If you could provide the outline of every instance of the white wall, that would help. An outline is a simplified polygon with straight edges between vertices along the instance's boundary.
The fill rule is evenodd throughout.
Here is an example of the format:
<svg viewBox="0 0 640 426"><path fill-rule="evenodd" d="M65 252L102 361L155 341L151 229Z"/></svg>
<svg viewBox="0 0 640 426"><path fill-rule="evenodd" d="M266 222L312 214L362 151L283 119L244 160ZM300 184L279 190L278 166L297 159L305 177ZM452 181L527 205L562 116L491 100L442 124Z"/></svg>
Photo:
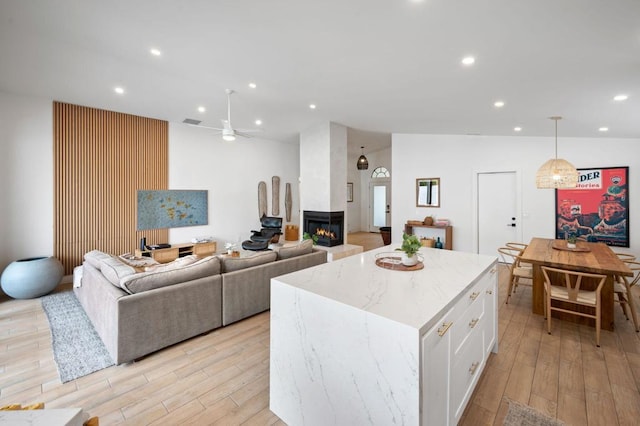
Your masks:
<svg viewBox="0 0 640 426"><path fill-rule="evenodd" d="M292 184L293 205L291 223L299 224L299 145L259 139L239 139L233 144L224 143L209 131L171 122L169 128L169 189L207 189L209 193L209 226L177 228L170 230L170 242L186 242L197 236L212 236L221 243L220 250L225 242L248 239L251 229L259 229L257 198L257 184L262 180L267 183L270 213L271 209L271 176L281 177L280 214L284 219L284 194L286 181ZM0 272L12 261L21 258L52 255L54 231L53 214L53 100L14 95L0 92L0 182L0 255Z"/></svg>
<svg viewBox="0 0 640 426"><path fill-rule="evenodd" d="M326 122L301 132L300 139L300 171L301 199L300 203L302 211L346 211L347 137L347 128L337 123Z"/></svg>
<svg viewBox="0 0 640 426"><path fill-rule="evenodd" d="M51 256L53 252L53 150L52 135L53 129L52 100L20 96L0 92L0 183L0 268L0 272L12 261L23 258L41 256Z"/></svg>
<svg viewBox="0 0 640 426"><path fill-rule="evenodd" d="M280 212L278 216L283 218L283 232L285 223L299 224L299 145L255 138L248 139L238 138L233 142L226 142L212 131L178 123L169 123L169 189L191 189L208 190L209 200L209 224L205 226L176 228L171 229L169 235L171 243L187 242L197 236L213 236L218 242L218 250L222 250L226 241L236 243L248 239L252 229L260 230L260 223L258 213L258 182L263 181L267 184L268 216L272 213L271 191L272 185L272 176L280 176ZM285 183L291 183L293 204L291 222L285 222Z"/></svg>
<svg viewBox="0 0 640 426"><path fill-rule="evenodd" d="M392 239L394 243L400 243L404 223L411 219L422 219L428 214L450 219L453 226L453 250L476 252L474 216L474 175L478 172L501 171L516 171L521 177L520 199L521 203L520 231L522 241L529 241L533 236L553 238L555 226L555 191L535 189L535 174L540 165L554 155L554 141L552 137L514 137L447 135L421 135L393 134L392 139L392 162L393 166L392 197L394 208L392 223ZM558 157L565 158L579 168L629 166L630 251L640 254L640 234L634 224L640 210L639 183L634 177L640 167L640 139L586 138L559 138L558 140ZM420 177L441 177L441 208L415 208L415 179Z"/></svg>

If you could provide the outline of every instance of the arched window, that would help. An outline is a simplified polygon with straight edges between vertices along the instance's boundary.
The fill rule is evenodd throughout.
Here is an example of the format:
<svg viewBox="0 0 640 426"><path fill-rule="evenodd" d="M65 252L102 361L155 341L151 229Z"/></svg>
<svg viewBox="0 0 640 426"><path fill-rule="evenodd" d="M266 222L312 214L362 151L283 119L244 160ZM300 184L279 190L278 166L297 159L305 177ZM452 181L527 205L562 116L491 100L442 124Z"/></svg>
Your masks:
<svg viewBox="0 0 640 426"><path fill-rule="evenodd" d="M389 178L390 174L388 170L384 167L378 167L373 170L371 177L374 178Z"/></svg>

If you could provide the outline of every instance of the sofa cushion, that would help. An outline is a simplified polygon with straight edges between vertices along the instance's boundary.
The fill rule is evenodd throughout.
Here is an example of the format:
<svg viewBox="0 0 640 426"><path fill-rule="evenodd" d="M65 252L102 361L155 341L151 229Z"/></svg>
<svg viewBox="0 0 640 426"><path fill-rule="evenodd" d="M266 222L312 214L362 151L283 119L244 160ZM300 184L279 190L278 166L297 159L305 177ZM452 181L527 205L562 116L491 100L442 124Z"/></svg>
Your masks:
<svg viewBox="0 0 640 426"><path fill-rule="evenodd" d="M290 258L311 253L313 249L313 242L310 238L302 241L294 246L286 247L282 247L278 249L278 259L281 260Z"/></svg>
<svg viewBox="0 0 640 426"><path fill-rule="evenodd" d="M249 257L222 257L222 266L223 272L231 272L267 263L274 262L277 258L277 254L272 251L267 251L263 252L259 252Z"/></svg>
<svg viewBox="0 0 640 426"><path fill-rule="evenodd" d="M110 256L107 258L101 259L99 263L99 269L107 280L117 287L120 287L121 280L126 277L137 273L136 269L124 263L119 257Z"/></svg>
<svg viewBox="0 0 640 426"><path fill-rule="evenodd" d="M188 265L172 269L146 272L136 274L127 276L120 281L120 287L126 291L132 294L155 289L189 281L208 276L220 274L220 262L218 258L214 256L208 256Z"/></svg>
<svg viewBox="0 0 640 426"><path fill-rule="evenodd" d="M101 260L111 258L111 255L98 250L94 250L87 252L84 256L84 260L88 262L92 266L97 269L100 269L101 266L100 263Z"/></svg>
<svg viewBox="0 0 640 426"><path fill-rule="evenodd" d="M153 265L145 266L144 268L144 272L160 272L173 270L178 269L196 262L201 259L196 255L188 255L186 256L180 257L168 263L164 264L157 263Z"/></svg>

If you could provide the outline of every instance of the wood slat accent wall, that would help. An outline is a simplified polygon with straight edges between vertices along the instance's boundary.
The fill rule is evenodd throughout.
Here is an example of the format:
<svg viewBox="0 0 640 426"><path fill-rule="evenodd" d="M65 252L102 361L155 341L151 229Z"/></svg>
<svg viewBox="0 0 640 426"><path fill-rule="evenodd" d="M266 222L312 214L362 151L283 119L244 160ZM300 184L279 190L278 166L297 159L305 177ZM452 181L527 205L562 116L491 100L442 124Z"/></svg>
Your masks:
<svg viewBox="0 0 640 426"><path fill-rule="evenodd" d="M168 229L136 231L137 189L168 189L168 123L164 121L58 102L54 102L54 255L64 264L65 274L71 274L74 267L82 263L84 253L96 249L115 254L131 252L139 246L139 241L142 236L146 237L149 244L168 241Z"/></svg>

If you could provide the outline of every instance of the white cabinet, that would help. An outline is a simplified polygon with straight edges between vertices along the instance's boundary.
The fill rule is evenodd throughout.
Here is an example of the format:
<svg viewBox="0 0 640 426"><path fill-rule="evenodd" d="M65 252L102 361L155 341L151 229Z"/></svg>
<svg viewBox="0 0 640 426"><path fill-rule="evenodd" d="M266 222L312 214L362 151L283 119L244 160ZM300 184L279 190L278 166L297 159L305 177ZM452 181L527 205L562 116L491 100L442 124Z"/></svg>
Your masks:
<svg viewBox="0 0 640 426"><path fill-rule="evenodd" d="M484 336L484 341L485 353L488 357L489 352L493 352L497 353L498 348L497 333L498 304L497 273L495 266L490 273L493 278L487 276L488 280L484 289L485 295L485 307L486 319L483 330Z"/></svg>
<svg viewBox="0 0 640 426"><path fill-rule="evenodd" d="M426 333L422 339L422 395L421 408L423 425L448 425L449 409L449 375L450 365L451 327L453 323L452 313L448 312L442 319L439 324Z"/></svg>
<svg viewBox="0 0 640 426"><path fill-rule="evenodd" d="M487 351L495 337L495 297L495 257L445 250L421 249L425 268L409 272L390 270L376 266L376 257L389 248L382 248L274 278L271 283L270 409L287 424L318 426L330 424L359 425L363 424L429 426L456 425L486 364Z"/></svg>
<svg viewBox="0 0 640 426"><path fill-rule="evenodd" d="M465 292L450 311L442 317L438 324L428 331L422 338L422 390L421 425L456 425L461 417L488 358L489 352L497 350L496 339L497 322L496 301L497 276L495 266L479 278L472 288Z"/></svg>

